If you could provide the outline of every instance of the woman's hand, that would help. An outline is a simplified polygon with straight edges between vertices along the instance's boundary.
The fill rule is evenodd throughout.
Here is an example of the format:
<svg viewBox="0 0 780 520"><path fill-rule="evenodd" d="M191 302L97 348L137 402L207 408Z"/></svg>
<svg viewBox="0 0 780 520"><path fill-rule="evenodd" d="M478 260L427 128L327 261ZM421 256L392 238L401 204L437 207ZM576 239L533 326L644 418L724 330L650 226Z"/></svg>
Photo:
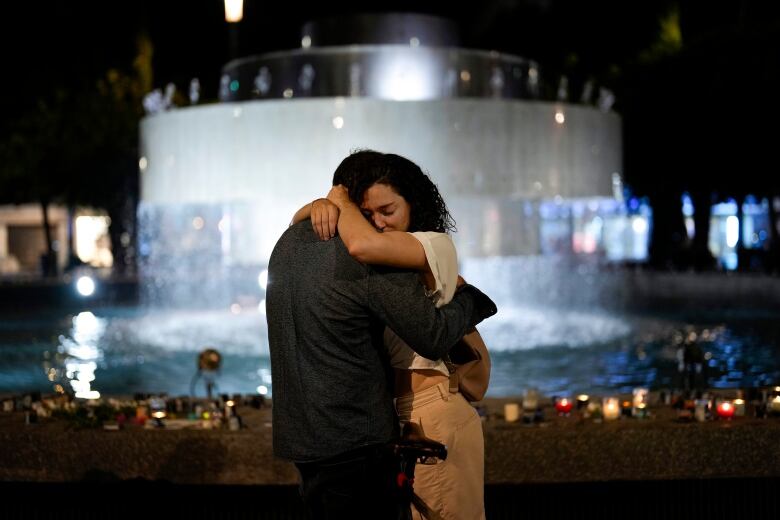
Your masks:
<svg viewBox="0 0 780 520"><path fill-rule="evenodd" d="M333 186L327 196L327 200L332 203L340 209L344 207L344 205L349 204L352 202L349 197L348 191L346 187L342 185Z"/></svg>
<svg viewBox="0 0 780 520"><path fill-rule="evenodd" d="M321 198L314 200L311 204L311 212L310 216L313 229L320 239L324 240L328 240L334 237L336 233L337 225L340 211L338 206L327 199Z"/></svg>

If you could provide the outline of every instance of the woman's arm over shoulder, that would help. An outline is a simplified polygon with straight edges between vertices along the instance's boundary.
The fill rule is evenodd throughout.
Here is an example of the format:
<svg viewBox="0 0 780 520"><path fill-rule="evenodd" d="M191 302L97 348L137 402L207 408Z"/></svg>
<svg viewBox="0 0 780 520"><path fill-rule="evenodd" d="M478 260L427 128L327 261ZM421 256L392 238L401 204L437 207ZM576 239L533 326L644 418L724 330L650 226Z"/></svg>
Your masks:
<svg viewBox="0 0 780 520"><path fill-rule="evenodd" d="M384 265L423 270L427 270L427 262L424 250L420 242L409 233L397 231L379 232L363 215L357 205L350 201L345 191L339 187L334 187L328 197L340 210L338 217L338 233L352 257L363 263Z"/></svg>
<svg viewBox="0 0 780 520"><path fill-rule="evenodd" d="M342 219L339 220L339 232L351 256L363 263L384 265L421 270L429 270L423 245L409 233L397 231L378 232L370 225L358 211L358 217L368 224L369 229L362 233L351 233L343 231L350 226L342 226Z"/></svg>
<svg viewBox="0 0 780 520"><path fill-rule="evenodd" d="M297 211L293 217L290 226L294 225L306 219L311 219L313 229L323 241L334 237L338 220L339 208L326 198L319 198L304 206Z"/></svg>

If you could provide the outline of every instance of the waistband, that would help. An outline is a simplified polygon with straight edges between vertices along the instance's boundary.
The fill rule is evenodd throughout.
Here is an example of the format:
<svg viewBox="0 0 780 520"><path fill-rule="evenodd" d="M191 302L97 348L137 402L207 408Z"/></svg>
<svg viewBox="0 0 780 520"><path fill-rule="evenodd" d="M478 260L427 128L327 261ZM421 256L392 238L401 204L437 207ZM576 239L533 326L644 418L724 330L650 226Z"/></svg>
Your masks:
<svg viewBox="0 0 780 520"><path fill-rule="evenodd" d="M449 381L444 381L419 392L401 397L396 399L396 409L399 417L402 421L406 420L410 417L412 409L416 409L436 401L447 401L455 394L451 394L449 388Z"/></svg>
<svg viewBox="0 0 780 520"><path fill-rule="evenodd" d="M397 396L403 397L414 393L412 386L412 379L415 374L421 373L421 371L417 369L395 369L395 386L394 390ZM439 383L432 383L432 381L437 381L442 382L449 379L449 377L435 370L436 375L431 375L430 371L426 371L426 382L431 381L431 385Z"/></svg>

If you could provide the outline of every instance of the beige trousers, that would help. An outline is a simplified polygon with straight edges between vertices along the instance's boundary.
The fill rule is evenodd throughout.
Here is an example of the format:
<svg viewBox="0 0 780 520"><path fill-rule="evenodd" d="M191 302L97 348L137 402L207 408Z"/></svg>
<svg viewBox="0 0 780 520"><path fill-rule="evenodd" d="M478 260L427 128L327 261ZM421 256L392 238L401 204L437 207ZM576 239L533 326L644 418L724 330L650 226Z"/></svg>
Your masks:
<svg viewBox="0 0 780 520"><path fill-rule="evenodd" d="M425 436L446 445L448 452L447 460L431 465L416 464L415 469L414 491L425 503L429 509L431 519L481 520L485 518L484 507L484 442L481 420L476 411L459 393L450 394L448 382L444 382L417 393L396 399L396 408L402 424L410 420L421 425ZM413 510L413 517L418 520L423 518L419 511Z"/></svg>

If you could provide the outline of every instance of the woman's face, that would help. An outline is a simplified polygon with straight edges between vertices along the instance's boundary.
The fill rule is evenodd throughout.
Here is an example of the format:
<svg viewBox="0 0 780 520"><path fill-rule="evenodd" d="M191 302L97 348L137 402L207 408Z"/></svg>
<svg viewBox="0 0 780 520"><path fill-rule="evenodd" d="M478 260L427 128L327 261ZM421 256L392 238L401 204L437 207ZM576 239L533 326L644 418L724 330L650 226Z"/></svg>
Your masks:
<svg viewBox="0 0 780 520"><path fill-rule="evenodd" d="M368 220L380 231L405 231L409 230L411 208L407 201L391 187L385 184L375 183L365 192L361 210Z"/></svg>

